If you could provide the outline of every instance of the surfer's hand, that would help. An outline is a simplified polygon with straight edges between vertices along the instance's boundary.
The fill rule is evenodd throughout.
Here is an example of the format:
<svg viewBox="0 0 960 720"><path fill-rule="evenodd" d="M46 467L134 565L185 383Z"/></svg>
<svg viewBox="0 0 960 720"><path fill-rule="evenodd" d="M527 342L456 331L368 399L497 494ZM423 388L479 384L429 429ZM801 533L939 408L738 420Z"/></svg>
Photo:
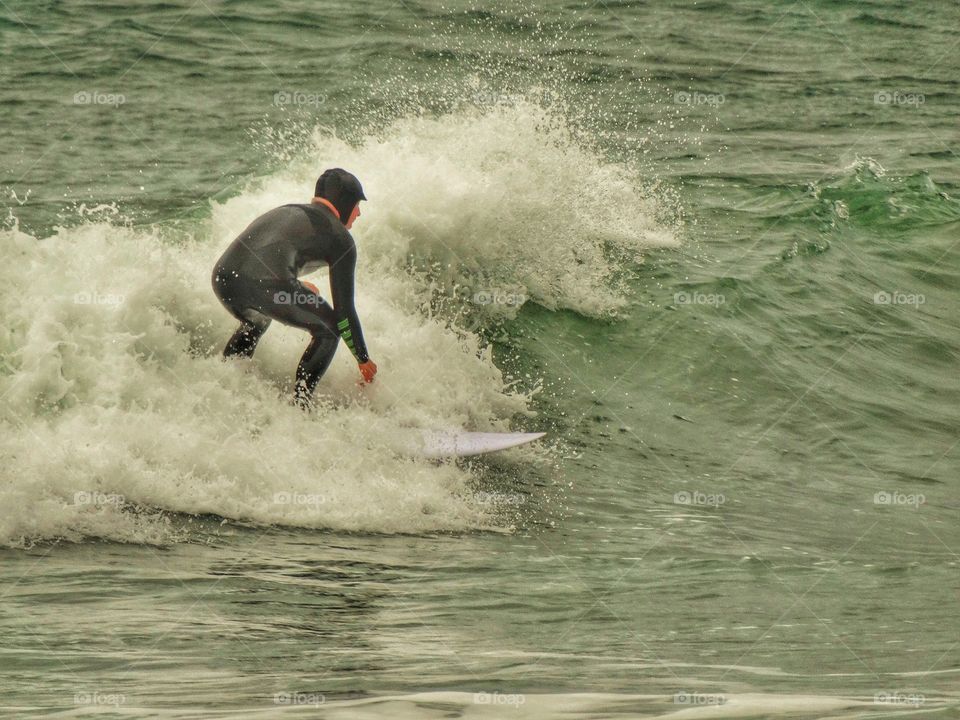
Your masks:
<svg viewBox="0 0 960 720"><path fill-rule="evenodd" d="M377 372L377 365L372 360L368 360L367 362L359 364L359 369L366 383L372 383Z"/></svg>

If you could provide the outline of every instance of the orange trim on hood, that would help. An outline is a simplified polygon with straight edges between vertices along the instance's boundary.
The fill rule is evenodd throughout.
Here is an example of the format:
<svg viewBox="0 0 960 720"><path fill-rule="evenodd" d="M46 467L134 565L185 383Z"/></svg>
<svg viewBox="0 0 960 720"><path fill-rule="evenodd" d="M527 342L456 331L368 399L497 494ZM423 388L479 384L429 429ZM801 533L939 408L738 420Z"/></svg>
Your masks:
<svg viewBox="0 0 960 720"><path fill-rule="evenodd" d="M322 197L317 196L312 199L313 204L320 204L324 205L330 209L338 219L342 221L342 219L339 212L333 204L327 199Z"/></svg>

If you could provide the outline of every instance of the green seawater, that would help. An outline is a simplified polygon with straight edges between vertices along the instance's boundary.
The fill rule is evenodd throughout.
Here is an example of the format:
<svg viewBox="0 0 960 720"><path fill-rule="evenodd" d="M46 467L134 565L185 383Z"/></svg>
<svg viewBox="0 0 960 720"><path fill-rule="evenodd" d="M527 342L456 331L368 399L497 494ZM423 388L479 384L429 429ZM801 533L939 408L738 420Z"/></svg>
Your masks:
<svg viewBox="0 0 960 720"><path fill-rule="evenodd" d="M960 662L960 168L959 157L960 8L953 3L844 0L544 3L219 1L1 2L0 7L0 308L0 631L0 715L7 717L563 717L958 717ZM327 402L306 420L281 401L306 338L272 328L250 366L218 360L233 324L209 290L209 270L228 241L263 210L310 197L315 176L332 165L356 171L370 198L354 230L360 254L357 303L380 383L364 395L344 350L320 389ZM457 464L414 461L383 447L394 431L434 425L549 431L547 444Z"/></svg>

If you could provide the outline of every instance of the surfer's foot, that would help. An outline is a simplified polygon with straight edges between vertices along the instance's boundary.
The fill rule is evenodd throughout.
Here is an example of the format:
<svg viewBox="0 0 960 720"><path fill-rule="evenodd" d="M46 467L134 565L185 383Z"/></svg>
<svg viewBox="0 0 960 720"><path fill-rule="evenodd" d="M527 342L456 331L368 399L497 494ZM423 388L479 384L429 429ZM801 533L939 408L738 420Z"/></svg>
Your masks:
<svg viewBox="0 0 960 720"><path fill-rule="evenodd" d="M293 395L291 399L291 403L306 412L309 412L314 409L315 405L313 398L299 381L295 388Z"/></svg>
<svg viewBox="0 0 960 720"><path fill-rule="evenodd" d="M305 412L310 412L315 407L312 399L300 397L301 396L294 395L290 400L291 404L299 408Z"/></svg>

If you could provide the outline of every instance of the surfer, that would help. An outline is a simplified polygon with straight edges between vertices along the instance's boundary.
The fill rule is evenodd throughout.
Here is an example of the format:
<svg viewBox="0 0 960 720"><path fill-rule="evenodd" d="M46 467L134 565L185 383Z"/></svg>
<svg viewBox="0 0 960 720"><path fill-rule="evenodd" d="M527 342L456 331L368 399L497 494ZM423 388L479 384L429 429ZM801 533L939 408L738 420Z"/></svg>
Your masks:
<svg viewBox="0 0 960 720"><path fill-rule="evenodd" d="M354 304L354 287L357 250L349 230L360 215L359 202L367 199L356 176L339 168L325 170L317 181L311 204L288 204L272 210L254 220L233 242L216 263L212 276L213 289L220 302L241 324L225 346L223 356L252 357L258 342L273 320L308 331L312 338L297 367L293 402L304 409L308 408L314 389L331 362L341 338L353 353L364 381L372 383L378 368L369 357ZM299 276L324 265L329 267L332 307L320 296L316 285L298 280Z"/></svg>

